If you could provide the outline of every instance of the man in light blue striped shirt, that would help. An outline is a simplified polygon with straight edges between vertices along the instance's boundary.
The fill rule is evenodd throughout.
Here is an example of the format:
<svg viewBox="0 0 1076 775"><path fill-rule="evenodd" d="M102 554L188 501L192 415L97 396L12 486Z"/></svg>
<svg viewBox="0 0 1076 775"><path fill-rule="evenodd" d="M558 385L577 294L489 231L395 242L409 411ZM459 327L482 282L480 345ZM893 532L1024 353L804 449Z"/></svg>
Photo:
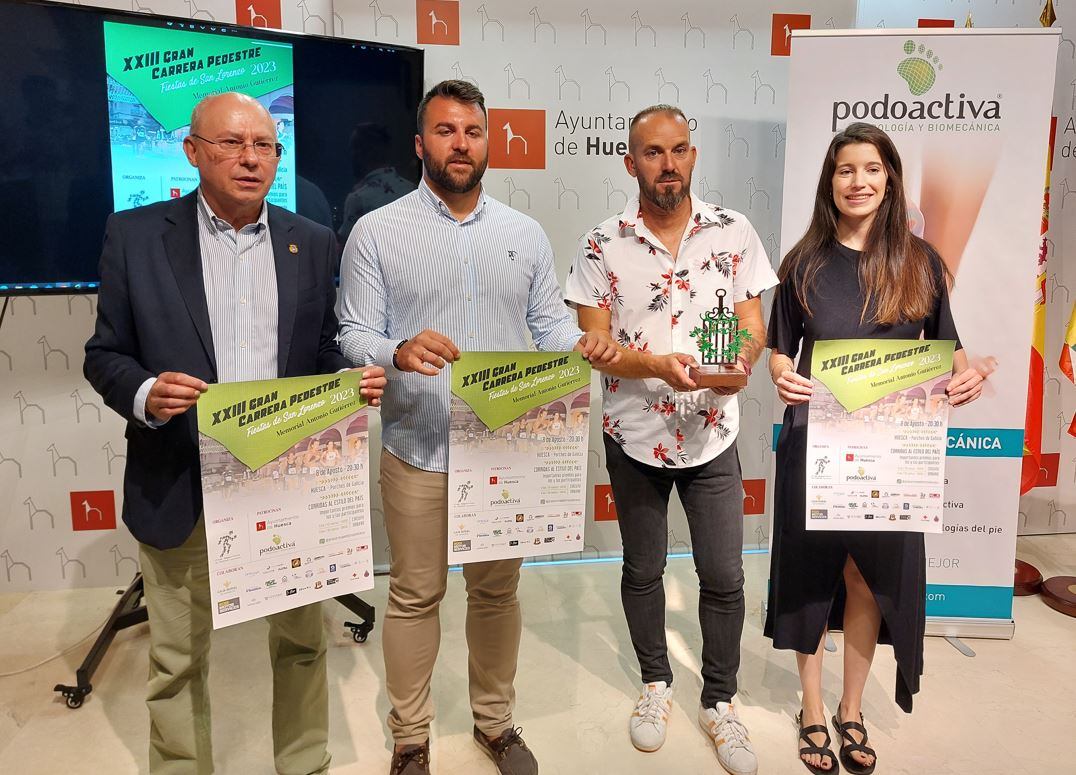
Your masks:
<svg viewBox="0 0 1076 775"><path fill-rule="evenodd" d="M419 105L416 152L424 161L424 177L419 189L361 218L351 232L342 259L341 293L343 301L340 341L343 353L354 363L384 365L393 384L383 400L381 487L392 557L388 608L383 635L387 690L392 707L388 720L396 742L390 775L421 775L429 772L429 727L434 714L429 688L440 637L438 609L447 581L447 475L450 380L445 368L461 351L522 351L534 346L543 351L578 350L598 368L620 358L609 332L581 333L565 307L555 273L551 246L539 223L485 194L479 184L488 159L484 98L474 85L457 80L436 85ZM465 564L471 708L475 719L474 742L507 774L537 773L537 763L513 724L514 683L522 622L516 593L521 559Z"/></svg>

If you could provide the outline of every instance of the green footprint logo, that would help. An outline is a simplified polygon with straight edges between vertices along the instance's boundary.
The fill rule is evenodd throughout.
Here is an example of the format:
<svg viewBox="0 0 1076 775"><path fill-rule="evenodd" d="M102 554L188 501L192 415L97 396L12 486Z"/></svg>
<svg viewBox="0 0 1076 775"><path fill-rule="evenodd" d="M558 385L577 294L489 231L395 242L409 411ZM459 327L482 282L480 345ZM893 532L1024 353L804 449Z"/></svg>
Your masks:
<svg viewBox="0 0 1076 775"><path fill-rule="evenodd" d="M923 95L932 88L936 80L936 73L943 68L939 59L931 49L927 49L922 43L917 44L908 39L903 46L903 50L909 56L897 65L896 71L907 83L911 93L916 96Z"/></svg>

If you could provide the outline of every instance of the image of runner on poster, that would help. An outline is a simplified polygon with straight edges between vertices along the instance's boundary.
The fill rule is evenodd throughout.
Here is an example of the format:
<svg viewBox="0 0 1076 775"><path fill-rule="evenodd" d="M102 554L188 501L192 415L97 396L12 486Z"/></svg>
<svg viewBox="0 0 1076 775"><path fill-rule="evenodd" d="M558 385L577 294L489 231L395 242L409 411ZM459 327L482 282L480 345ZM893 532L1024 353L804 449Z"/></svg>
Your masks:
<svg viewBox="0 0 1076 775"><path fill-rule="evenodd" d="M369 490L369 440L366 401L360 395L361 370L336 374L212 385L197 404L204 513L209 561L213 625L215 629L373 587Z"/></svg>
<svg viewBox="0 0 1076 775"><path fill-rule="evenodd" d="M945 389L951 377L954 343L950 341L857 339L818 341L815 346L810 370L816 384L809 406L805 518L807 530L910 531L938 534L943 531L945 470L949 403Z"/></svg>
<svg viewBox="0 0 1076 775"><path fill-rule="evenodd" d="M449 453L448 551L450 564L581 552L583 547L590 403L590 365L577 353L499 352L466 352L452 366L452 388Z"/></svg>

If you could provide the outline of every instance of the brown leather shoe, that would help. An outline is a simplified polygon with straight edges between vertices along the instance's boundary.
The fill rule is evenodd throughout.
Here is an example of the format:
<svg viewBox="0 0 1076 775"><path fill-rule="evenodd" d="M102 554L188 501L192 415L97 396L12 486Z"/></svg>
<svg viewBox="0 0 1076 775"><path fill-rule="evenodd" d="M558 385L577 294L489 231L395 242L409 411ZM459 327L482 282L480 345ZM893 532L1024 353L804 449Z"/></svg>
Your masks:
<svg viewBox="0 0 1076 775"><path fill-rule="evenodd" d="M398 751L394 750L389 775L430 775L430 759L429 740L420 744L408 745Z"/></svg>
<svg viewBox="0 0 1076 775"><path fill-rule="evenodd" d="M476 745L492 759L501 775L538 775L538 766L535 758L521 737L522 729L513 727L506 730L492 742L475 726L473 734Z"/></svg>

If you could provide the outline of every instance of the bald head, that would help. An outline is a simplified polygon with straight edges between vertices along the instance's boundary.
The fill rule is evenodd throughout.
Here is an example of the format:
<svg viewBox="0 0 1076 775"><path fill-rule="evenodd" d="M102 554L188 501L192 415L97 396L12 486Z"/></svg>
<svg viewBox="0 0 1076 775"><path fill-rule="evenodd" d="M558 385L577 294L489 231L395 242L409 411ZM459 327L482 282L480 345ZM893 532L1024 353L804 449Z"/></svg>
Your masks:
<svg viewBox="0 0 1076 775"><path fill-rule="evenodd" d="M197 103L192 111L190 125L191 134L204 134L203 130L207 124L236 113L245 115L251 118L258 117L274 127L275 133L275 125L267 109L255 99L247 95L236 92L226 92L207 96Z"/></svg>
<svg viewBox="0 0 1076 775"><path fill-rule="evenodd" d="M690 134L690 125L681 109L675 106L666 104L657 104L643 109L632 118L629 124L628 146L630 153L637 144L640 134L644 134L649 126L653 124L656 118L663 118L682 123L685 130Z"/></svg>
<svg viewBox="0 0 1076 775"><path fill-rule="evenodd" d="M198 169L201 191L214 213L238 228L257 219L266 196L274 181L279 161L276 126L268 111L256 100L246 95L230 92L207 97L198 103L192 113L190 134L184 139L184 150L190 164Z"/></svg>

